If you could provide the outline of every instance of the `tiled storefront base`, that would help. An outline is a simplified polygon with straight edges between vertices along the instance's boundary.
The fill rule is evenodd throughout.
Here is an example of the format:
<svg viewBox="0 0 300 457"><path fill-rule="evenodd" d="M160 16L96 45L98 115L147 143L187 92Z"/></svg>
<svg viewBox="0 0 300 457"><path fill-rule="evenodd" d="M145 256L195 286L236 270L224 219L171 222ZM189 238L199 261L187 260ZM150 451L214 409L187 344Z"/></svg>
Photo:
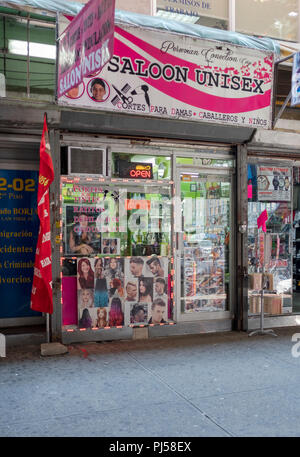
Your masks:
<svg viewBox="0 0 300 457"><path fill-rule="evenodd" d="M187 322L161 326L159 325L150 327L134 328L127 327L93 330L80 330L74 329L71 331L63 331L62 336L62 344L68 344L77 342L98 341L108 341L126 339L143 339L178 335L195 334L217 332L232 331L232 323L231 319L220 319L218 320L211 320L195 322Z"/></svg>
<svg viewBox="0 0 300 457"><path fill-rule="evenodd" d="M300 314L298 315L280 316L264 317L264 328L289 327L287 326L299 326L300 324ZM253 317L249 318L248 323L248 330L255 330L260 328L260 316L255 316L257 317Z"/></svg>

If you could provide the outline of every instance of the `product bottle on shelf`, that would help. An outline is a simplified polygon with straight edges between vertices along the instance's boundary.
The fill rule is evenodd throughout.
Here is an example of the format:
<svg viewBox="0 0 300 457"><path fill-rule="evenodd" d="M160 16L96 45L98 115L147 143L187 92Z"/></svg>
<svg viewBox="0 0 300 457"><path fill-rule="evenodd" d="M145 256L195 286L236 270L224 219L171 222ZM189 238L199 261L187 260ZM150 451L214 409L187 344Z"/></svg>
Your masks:
<svg viewBox="0 0 300 457"><path fill-rule="evenodd" d="M127 233L127 255L129 256L134 255L135 247L135 241L133 236L133 232L131 232L128 228Z"/></svg>
<svg viewBox="0 0 300 457"><path fill-rule="evenodd" d="M169 242L168 237L166 232L163 232L162 237L162 239L160 249L160 255L163 256L168 256L169 254Z"/></svg>
<svg viewBox="0 0 300 457"><path fill-rule="evenodd" d="M136 236L135 254L135 255L139 256L142 255L142 234L140 229L138 229Z"/></svg>
<svg viewBox="0 0 300 457"><path fill-rule="evenodd" d="M157 255L161 254L160 253L160 238L159 233L155 233L154 249L154 253Z"/></svg>

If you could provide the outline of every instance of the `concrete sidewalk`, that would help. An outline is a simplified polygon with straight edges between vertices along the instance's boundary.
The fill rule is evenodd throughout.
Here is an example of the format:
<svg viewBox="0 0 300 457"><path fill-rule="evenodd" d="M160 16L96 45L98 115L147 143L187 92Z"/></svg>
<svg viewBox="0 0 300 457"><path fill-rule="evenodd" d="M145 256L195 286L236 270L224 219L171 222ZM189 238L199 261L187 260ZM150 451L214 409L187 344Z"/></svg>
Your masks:
<svg viewBox="0 0 300 457"><path fill-rule="evenodd" d="M300 359L292 356L292 335L300 332L298 328L276 329L278 337L266 336L249 337L244 333L235 333L183 336L145 340L76 344L68 347L69 353L59 356L41 357L39 345L30 345L20 348L8 347L6 358L0 358L0 390L1 394L0 437L12 436L126 437L159 437L294 436L300 436Z"/></svg>

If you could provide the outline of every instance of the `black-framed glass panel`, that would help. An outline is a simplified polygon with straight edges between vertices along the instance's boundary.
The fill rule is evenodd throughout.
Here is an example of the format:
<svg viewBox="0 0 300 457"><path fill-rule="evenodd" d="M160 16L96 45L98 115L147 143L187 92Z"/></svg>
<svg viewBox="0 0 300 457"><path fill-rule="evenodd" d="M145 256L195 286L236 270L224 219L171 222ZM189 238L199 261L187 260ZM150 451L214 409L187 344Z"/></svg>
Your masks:
<svg viewBox="0 0 300 457"><path fill-rule="evenodd" d="M293 167L293 304L292 311L296 313L300 313L300 167L296 166L298 167Z"/></svg>
<svg viewBox="0 0 300 457"><path fill-rule="evenodd" d="M180 254L181 273L180 277L181 313L189 315L200 315L204 312L217 312L229 310L230 278L230 264L229 260L230 242L231 208L231 196L232 186L230 176L212 176L195 172L183 172L180 176L181 202L182 206L181 220L182 234L182 248Z"/></svg>
<svg viewBox="0 0 300 457"><path fill-rule="evenodd" d="M171 156L149 155L142 154L112 152L112 177L128 179L140 179L171 180Z"/></svg>
<svg viewBox="0 0 300 457"><path fill-rule="evenodd" d="M167 324L173 320L172 279L171 199L172 193L172 185L151 182L120 180L104 181L106 179L78 178L70 177L61 177L62 219L62 242L61 247L62 263L63 326L98 330L113 327Z"/></svg>
<svg viewBox="0 0 300 457"><path fill-rule="evenodd" d="M248 164L248 262L249 284L249 315L259 314L261 310L262 290L264 303L264 313L272 315L281 314L287 314L292 312L292 219L292 167L268 164Z"/></svg>

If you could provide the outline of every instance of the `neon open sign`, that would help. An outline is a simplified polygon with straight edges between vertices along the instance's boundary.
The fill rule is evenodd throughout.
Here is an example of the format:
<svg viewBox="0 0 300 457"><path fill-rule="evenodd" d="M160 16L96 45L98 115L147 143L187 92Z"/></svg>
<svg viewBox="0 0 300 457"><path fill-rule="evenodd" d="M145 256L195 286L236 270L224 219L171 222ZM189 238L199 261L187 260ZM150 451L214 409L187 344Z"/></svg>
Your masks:
<svg viewBox="0 0 300 457"><path fill-rule="evenodd" d="M153 179L153 177L152 164L146 163L139 163L127 162L123 160L119 160L119 175L121 178L144 179Z"/></svg>
<svg viewBox="0 0 300 457"><path fill-rule="evenodd" d="M147 169L132 169L130 172L130 176L133 178L144 178L151 179L151 169L145 168Z"/></svg>

